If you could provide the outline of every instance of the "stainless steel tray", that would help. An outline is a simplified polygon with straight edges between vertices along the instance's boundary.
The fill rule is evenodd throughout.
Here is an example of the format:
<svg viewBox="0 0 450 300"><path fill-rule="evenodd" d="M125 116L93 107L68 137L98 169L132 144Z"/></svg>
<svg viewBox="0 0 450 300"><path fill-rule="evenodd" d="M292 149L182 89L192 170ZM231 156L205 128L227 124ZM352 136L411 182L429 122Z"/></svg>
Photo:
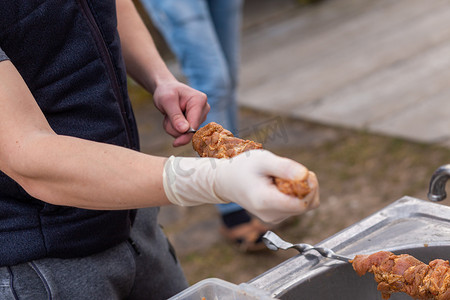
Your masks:
<svg viewBox="0 0 450 300"><path fill-rule="evenodd" d="M403 253L408 253L427 263L434 258L450 259L450 207L410 197L405 196L383 209L321 242L315 245L328 248L344 256L353 257L357 254L366 254L384 250L391 251L398 254ZM381 295L376 289L376 284L371 273L360 278L354 271L349 263L329 260L318 255L309 254L296 256L271 269L248 282L250 284L267 291L274 297L282 299L374 299L381 299ZM397 293L392 295L391 299L412 299L405 295Z"/></svg>

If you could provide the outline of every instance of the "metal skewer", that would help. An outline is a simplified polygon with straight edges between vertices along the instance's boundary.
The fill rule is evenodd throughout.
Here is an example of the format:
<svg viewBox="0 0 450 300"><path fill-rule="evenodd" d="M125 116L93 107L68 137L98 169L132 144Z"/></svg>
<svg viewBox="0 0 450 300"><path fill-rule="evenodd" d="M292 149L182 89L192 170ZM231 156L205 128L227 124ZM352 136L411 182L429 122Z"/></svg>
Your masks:
<svg viewBox="0 0 450 300"><path fill-rule="evenodd" d="M292 248L297 250L300 254L304 254L307 252L314 250L324 257L349 262L351 258L339 255L330 249L321 247L315 247L311 245L302 243L294 244L287 242L283 240L277 235L271 231L267 231L263 236L263 240L266 246L271 250L275 251L279 249L286 250Z"/></svg>
<svg viewBox="0 0 450 300"><path fill-rule="evenodd" d="M196 133L197 130L196 130L191 127L189 127L189 128L185 133L185 134L188 133Z"/></svg>

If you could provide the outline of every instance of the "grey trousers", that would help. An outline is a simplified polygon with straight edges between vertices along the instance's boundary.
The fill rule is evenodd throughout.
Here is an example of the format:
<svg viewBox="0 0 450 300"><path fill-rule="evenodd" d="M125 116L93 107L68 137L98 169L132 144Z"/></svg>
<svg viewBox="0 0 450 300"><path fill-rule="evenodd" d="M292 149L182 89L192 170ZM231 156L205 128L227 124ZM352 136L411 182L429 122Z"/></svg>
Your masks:
<svg viewBox="0 0 450 300"><path fill-rule="evenodd" d="M16 300L31 299L35 300L46 299L58 300L63 299L89 300L98 299L128 299L132 300L145 299L166 299L188 287L187 283L174 252L162 231L156 224L157 209L143 209L138 211L135 223L133 227L130 240L106 251L88 257L69 259L48 258L29 262L14 266L0 267L0 299L11 299Z"/></svg>

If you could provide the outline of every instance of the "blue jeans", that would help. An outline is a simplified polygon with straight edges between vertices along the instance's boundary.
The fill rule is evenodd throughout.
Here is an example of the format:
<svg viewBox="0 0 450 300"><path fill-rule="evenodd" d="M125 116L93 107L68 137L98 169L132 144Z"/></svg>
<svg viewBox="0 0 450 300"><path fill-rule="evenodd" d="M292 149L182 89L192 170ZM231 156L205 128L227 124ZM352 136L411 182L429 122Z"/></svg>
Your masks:
<svg viewBox="0 0 450 300"><path fill-rule="evenodd" d="M240 36L243 0L140 0L151 17L154 24L162 34L171 49L178 59L190 86L205 93L208 97L208 102L211 108L204 125L213 121L218 123L236 135L238 130L237 117L237 94L238 72L240 61ZM236 203L217 205L222 214L242 209Z"/></svg>

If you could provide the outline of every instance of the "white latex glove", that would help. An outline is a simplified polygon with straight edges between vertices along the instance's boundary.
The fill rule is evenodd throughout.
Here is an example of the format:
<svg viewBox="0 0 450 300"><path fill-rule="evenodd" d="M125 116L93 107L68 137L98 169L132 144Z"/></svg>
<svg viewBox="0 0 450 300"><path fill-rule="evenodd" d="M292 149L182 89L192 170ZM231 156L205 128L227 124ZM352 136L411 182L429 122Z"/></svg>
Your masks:
<svg viewBox="0 0 450 300"><path fill-rule="evenodd" d="M190 206L208 203L212 204L234 202L266 222L275 223L280 222L290 216L301 214L319 205L319 191L317 179L314 173L309 172L308 182L312 190L305 198L301 199L281 193L273 183L272 177L291 179L303 178L308 170L302 165L290 159L279 157L266 150L250 150L230 159L171 157L166 162L164 172L164 189L169 200L176 205Z"/></svg>

